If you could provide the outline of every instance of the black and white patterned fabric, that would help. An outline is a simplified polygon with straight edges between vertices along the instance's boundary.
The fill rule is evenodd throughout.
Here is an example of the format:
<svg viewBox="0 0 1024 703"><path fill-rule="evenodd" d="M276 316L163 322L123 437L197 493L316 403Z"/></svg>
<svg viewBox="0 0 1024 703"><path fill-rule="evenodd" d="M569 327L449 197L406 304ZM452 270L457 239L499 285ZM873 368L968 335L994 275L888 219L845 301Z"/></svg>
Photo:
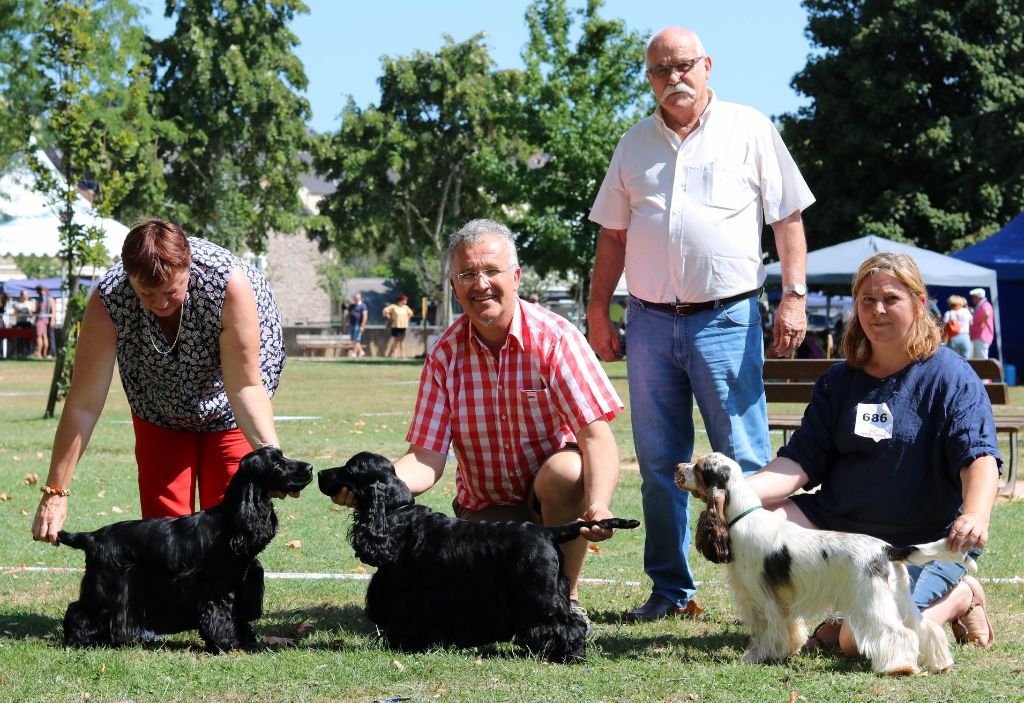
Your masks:
<svg viewBox="0 0 1024 703"><path fill-rule="evenodd" d="M235 266L239 266L246 273L256 300L261 332L260 363L262 382L271 397L278 386L285 359L284 341L280 311L270 285L260 272L221 247L198 238L189 238L192 255L191 271L178 339L174 347L166 341L154 315L143 307L120 263L111 268L98 283L98 293L113 321L117 335L117 358L120 376L132 411L143 420L165 428L187 431L221 431L235 428L237 424L225 392L220 356L219 339L222 328L221 318L228 280Z"/></svg>

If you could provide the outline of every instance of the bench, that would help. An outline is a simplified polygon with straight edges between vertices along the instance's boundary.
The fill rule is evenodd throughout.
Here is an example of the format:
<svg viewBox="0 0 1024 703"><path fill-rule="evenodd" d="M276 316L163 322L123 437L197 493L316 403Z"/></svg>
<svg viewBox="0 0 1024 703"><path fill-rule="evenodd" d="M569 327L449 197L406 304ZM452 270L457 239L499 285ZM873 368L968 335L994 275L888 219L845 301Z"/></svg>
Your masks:
<svg viewBox="0 0 1024 703"><path fill-rule="evenodd" d="M815 380L834 364L839 363L842 359L765 359L763 374L767 403L797 403L805 405L810 402ZM999 493L1013 495L1020 455L1018 443L1020 433L1024 430L1024 415L994 413L996 432L1008 434L1009 452L1004 473L1006 480ZM993 407L1010 404L1009 387L1005 382L1002 364L996 359L973 359L968 362L983 382ZM790 433L800 427L802 413L782 412L772 412L769 406L769 429L783 431L784 441L788 441Z"/></svg>
<svg viewBox="0 0 1024 703"><path fill-rule="evenodd" d="M301 351L303 356L313 356L317 350L323 350L323 357L332 357L343 356L353 348L353 343L349 335L319 334L296 334L296 345Z"/></svg>

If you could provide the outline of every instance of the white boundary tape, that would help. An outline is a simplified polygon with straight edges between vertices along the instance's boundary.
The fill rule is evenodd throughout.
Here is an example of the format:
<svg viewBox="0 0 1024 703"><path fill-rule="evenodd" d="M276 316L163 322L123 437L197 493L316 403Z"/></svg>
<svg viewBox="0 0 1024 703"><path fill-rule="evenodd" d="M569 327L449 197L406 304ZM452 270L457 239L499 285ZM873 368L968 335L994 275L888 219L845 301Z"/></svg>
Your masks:
<svg viewBox="0 0 1024 703"><path fill-rule="evenodd" d="M266 572L265 577L269 579L292 580L369 580L373 574L365 573L327 573L305 572ZM76 567L32 567L26 566L16 567L0 566L0 574L33 573L84 573L85 569ZM610 585L641 586L639 581L620 581L612 579L595 579L581 578L580 583L591 585ZM1024 585L1024 578L1017 576L1000 578L977 578L983 583ZM717 579L704 582L697 582L698 586L717 582Z"/></svg>

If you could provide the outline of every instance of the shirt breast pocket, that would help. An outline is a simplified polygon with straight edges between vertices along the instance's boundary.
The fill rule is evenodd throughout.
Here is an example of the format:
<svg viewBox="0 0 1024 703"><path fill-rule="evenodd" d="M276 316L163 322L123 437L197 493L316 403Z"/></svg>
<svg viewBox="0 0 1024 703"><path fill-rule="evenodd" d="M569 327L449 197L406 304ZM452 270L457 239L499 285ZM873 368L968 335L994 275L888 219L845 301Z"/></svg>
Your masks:
<svg viewBox="0 0 1024 703"><path fill-rule="evenodd" d="M536 427L540 427L544 422L547 414L546 410L549 406L550 401L548 389L544 388L542 389L523 389L520 393L520 402L521 420Z"/></svg>
<svg viewBox="0 0 1024 703"><path fill-rule="evenodd" d="M739 210L751 203L758 194L750 169L742 165L713 163L704 165L701 172L702 204L712 207L734 210Z"/></svg>

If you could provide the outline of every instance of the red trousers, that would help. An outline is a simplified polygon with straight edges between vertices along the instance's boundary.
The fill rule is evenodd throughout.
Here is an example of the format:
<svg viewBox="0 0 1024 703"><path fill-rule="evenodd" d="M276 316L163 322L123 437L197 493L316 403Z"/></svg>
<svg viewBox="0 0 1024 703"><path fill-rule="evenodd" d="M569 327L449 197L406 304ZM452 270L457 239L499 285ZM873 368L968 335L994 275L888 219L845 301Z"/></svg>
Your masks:
<svg viewBox="0 0 1024 703"><path fill-rule="evenodd" d="M193 513L197 484L201 511L214 506L222 501L227 486L238 467L240 459L252 450L240 429L210 432L190 432L163 428L140 419L133 412L132 416L136 438L135 456L137 460L142 518L179 516Z"/></svg>

